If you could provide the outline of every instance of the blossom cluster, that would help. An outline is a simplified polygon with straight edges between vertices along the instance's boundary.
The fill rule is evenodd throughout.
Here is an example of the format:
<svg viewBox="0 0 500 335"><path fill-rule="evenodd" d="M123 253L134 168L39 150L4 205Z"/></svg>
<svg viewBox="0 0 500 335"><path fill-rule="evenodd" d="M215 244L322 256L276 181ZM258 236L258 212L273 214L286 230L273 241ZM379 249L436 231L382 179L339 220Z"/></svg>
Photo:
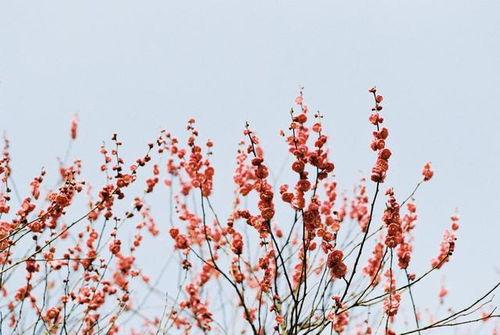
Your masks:
<svg viewBox="0 0 500 335"><path fill-rule="evenodd" d="M422 326L421 310L411 292L415 285L449 261L455 247L459 217L451 216L451 228L445 231L438 256L431 260L430 268L422 270L414 266L417 219L416 192L420 185L431 180L435 174L430 163L425 164L414 191L401 201L392 187L385 189L385 205L380 209L379 189L389 173L388 131L381 116L383 97L372 87L374 103L369 120L375 128L370 146L377 156L370 173L371 185L364 176L349 193L337 178L323 113L311 111L301 90L290 113L289 129L280 132L289 161L281 173L274 170L273 160L264 149L266 145L248 123L243 127L232 178L234 193L226 213L218 211L215 180L216 164L214 142L201 139L195 118L188 119L184 141L164 130L133 160L125 159L127 147L116 133L99 148L99 170L104 181L99 186L86 179L81 159L61 159L56 174L43 168L31 179L25 197L15 194L9 143L6 138L0 164L0 289L5 302L0 311L12 333L83 334L210 334L231 333L266 334L373 334L382 328L385 334L395 334L398 327L410 328L409 334L460 321L477 311L473 307L462 309L426 326ZM69 145L82 136L77 115L70 122ZM406 299L411 305L415 323L401 322ZM480 300L482 308L487 309L492 290ZM438 295L441 305L448 292L443 286ZM492 313L481 314L480 320L492 319ZM162 204L157 207L153 196Z"/></svg>

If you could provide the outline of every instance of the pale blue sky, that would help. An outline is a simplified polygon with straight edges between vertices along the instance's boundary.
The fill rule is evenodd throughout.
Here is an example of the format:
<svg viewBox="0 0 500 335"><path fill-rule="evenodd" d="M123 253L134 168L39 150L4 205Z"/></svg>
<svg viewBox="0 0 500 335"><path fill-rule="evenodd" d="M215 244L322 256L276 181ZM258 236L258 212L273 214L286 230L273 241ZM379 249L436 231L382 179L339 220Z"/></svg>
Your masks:
<svg viewBox="0 0 500 335"><path fill-rule="evenodd" d="M0 129L6 131L11 140L16 180L25 181L37 174L41 166L56 167L55 157L65 152L69 121L75 112L79 112L82 132L73 152L84 159L96 161L98 146L114 132L118 132L134 157L142 152L143 144L155 137L161 127L182 134L188 116L196 116L202 135L215 141L215 165L219 161L216 195L220 203L231 190L232 161L244 122L248 120L269 146L273 167L279 167L285 157L278 130L287 126L289 108L300 86L305 86L305 97L312 110L321 110L333 142L333 155L342 188L350 189L362 171L368 172L375 158L369 147L371 128L367 120L372 103L367 88L375 84L386 98L384 111L391 132L389 145L393 150L389 182L403 198L420 178L421 166L431 160L436 171L434 180L423 188L417 196L420 220L416 240L420 259L415 265L423 269L437 252L442 232L449 224L448 217L458 208L462 221L454 261L446 266L451 303L465 304L499 278L499 211L500 133L499 129L500 65L500 1L253 1L59 1L1 1L0 5ZM442 277L438 273L433 282L418 292L435 298ZM98 176L90 167L87 175ZM220 204L221 211L230 204Z"/></svg>

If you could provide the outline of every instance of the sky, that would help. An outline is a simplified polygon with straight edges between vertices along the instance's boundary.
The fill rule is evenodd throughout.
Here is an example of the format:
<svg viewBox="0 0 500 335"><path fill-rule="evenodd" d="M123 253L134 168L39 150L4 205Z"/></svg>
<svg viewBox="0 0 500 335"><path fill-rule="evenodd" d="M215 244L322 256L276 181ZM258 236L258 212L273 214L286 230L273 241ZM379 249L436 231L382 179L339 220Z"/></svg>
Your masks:
<svg viewBox="0 0 500 335"><path fill-rule="evenodd" d="M326 131L330 134L337 177L343 188L350 190L359 178L369 172L375 158L369 147L372 129L367 120L372 103L368 88L375 85L384 96L384 113L390 133L389 146L393 152L387 186L393 186L401 197L409 194L418 180L424 163L432 161L436 177L418 191L419 224L415 241L419 257L416 265L423 269L437 253L443 230L449 226L449 216L458 211L461 221L454 261L446 265L446 275L436 274L433 282L417 291L418 296L435 298L442 280L450 289L450 303L463 306L500 279L499 245L500 129L498 102L500 91L500 2L496 1L280 1L52 1L0 1L0 129L11 139L14 176L21 190L42 166L53 169L66 150L69 121L75 113L79 114L81 133L71 152L85 161L97 161L99 145L117 131L133 159L164 128L182 137L187 119L195 116L202 137L214 140L214 161L217 168L215 197L223 213L231 205L223 202L232 190L231 179L235 152L246 120L259 135L276 171L287 159L278 131L287 128L290 108L300 88L304 86L304 97L311 109L322 111ZM90 178L100 176L90 165L87 171Z"/></svg>

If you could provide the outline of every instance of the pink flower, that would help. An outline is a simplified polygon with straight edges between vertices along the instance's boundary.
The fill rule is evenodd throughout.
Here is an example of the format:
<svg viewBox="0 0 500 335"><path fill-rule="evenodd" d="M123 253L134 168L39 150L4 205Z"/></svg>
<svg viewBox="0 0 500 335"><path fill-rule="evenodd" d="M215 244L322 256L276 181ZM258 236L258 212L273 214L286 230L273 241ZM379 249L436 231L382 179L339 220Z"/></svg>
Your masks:
<svg viewBox="0 0 500 335"><path fill-rule="evenodd" d="M425 164L423 169L422 174L424 177L423 181L428 181L433 177L434 173L432 169L431 168L431 163L429 162Z"/></svg>

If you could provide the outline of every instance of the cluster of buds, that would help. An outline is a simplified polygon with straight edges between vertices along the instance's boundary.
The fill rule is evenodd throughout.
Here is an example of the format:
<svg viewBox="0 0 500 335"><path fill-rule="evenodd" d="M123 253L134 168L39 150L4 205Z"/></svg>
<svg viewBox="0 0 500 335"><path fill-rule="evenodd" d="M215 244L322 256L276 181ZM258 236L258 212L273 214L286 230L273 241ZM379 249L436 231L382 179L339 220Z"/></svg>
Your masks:
<svg viewBox="0 0 500 335"><path fill-rule="evenodd" d="M363 272L370 278L373 286L378 285L380 278L379 272L382 265L383 258L384 252L384 248L383 244L379 242L376 245L372 253L374 255L368 260L368 264L363 268Z"/></svg>
<svg viewBox="0 0 500 335"><path fill-rule="evenodd" d="M332 275L336 278L340 278L344 277L347 271L347 267L345 263L343 262L343 258L344 256L342 251L337 249L338 250L334 250L328 255L327 262L327 267L331 269Z"/></svg>
<svg viewBox="0 0 500 335"><path fill-rule="evenodd" d="M325 182L324 184L326 199L321 202L320 213L325 216L324 220L324 224L316 232L316 236L322 238L321 246L324 252L327 253L333 248L332 242L336 239L336 235L340 228L340 224L342 220L341 216L338 212L333 210L337 194L336 190L337 184L336 182Z"/></svg>
<svg viewBox="0 0 500 335"><path fill-rule="evenodd" d="M40 195L40 185L43 181L43 177L44 177L46 173L45 169L42 169L40 176L35 177L30 183L31 189L31 194L35 200L39 200L38 199Z"/></svg>
<svg viewBox="0 0 500 335"><path fill-rule="evenodd" d="M241 283L244 281L245 277L244 273L241 271L239 266L238 265L238 261L236 260L232 262L231 268L231 272L236 283Z"/></svg>
<svg viewBox="0 0 500 335"><path fill-rule="evenodd" d="M8 138L4 136L4 145L3 149L2 156L0 159L0 174L1 178L0 180L2 183L7 184L7 181L10 176L11 172L10 161L11 161L9 149L10 145ZM7 190L8 193L11 190Z"/></svg>
<svg viewBox="0 0 500 335"><path fill-rule="evenodd" d="M262 149L259 145L259 139L250 129L248 123L243 133L251 141L247 148L245 159L250 153L254 157L251 161L251 168L246 172L251 172L246 176L241 175L240 178L244 186L240 191L245 191L241 194L246 194L253 189L259 194L258 208L260 212L260 216L256 216L247 218L247 222L259 231L262 238L266 237L271 230L270 222L275 214L274 202L273 201L274 195L272 186L268 183L267 179L269 175L269 169L264 163L263 153ZM250 184L249 180L254 180L254 182ZM245 186L247 190L243 190Z"/></svg>
<svg viewBox="0 0 500 335"><path fill-rule="evenodd" d="M184 234L180 234L178 228L172 228L168 231L173 240L174 238L175 244L175 248L178 249L188 249L189 247L189 242L187 238Z"/></svg>
<svg viewBox="0 0 500 335"><path fill-rule="evenodd" d="M384 310L388 317L394 317L398 312L400 306L401 300L401 295L397 292L396 288L396 284L393 273L392 269L388 269L385 274L387 281L384 288L385 293L386 292L390 294L384 300Z"/></svg>
<svg viewBox="0 0 500 335"><path fill-rule="evenodd" d="M207 197L212 194L213 182L213 177L215 172L214 168L210 165L210 161L208 159L204 159L201 146L196 144L196 137L198 136L198 132L194 127L195 119L191 118L188 123L187 129L192 132L188 140L188 145L191 149L191 153L187 162L182 162L181 164L191 179L191 183L192 187L201 189L203 196ZM210 141L208 145L209 150L211 150L212 144Z"/></svg>
<svg viewBox="0 0 500 335"><path fill-rule="evenodd" d="M70 130L70 136L72 140L75 140L77 136L78 127L79 121L78 114L75 114L72 120L71 119Z"/></svg>
<svg viewBox="0 0 500 335"><path fill-rule="evenodd" d="M403 242L403 238L401 224L400 210L400 206L397 202L395 197L393 189L388 189L385 194L389 196L389 199L386 205L386 209L384 211L383 220L387 227L387 233L385 241L385 245L390 248L394 248L398 245Z"/></svg>
<svg viewBox="0 0 500 335"><path fill-rule="evenodd" d="M263 277L260 281L259 286L261 291L267 293L271 290L275 276L276 267L275 260L275 254L274 250L269 250L264 257L259 258L259 267L264 273Z"/></svg>
<svg viewBox="0 0 500 335"><path fill-rule="evenodd" d="M343 333L349 322L349 312L346 310L339 313L337 313L333 312L327 315L327 320L331 321L332 323L332 330L339 334ZM334 305L336 310L340 309L344 307L344 305L341 300L341 296L333 296L332 299L334 301Z"/></svg>
<svg viewBox="0 0 500 335"><path fill-rule="evenodd" d="M10 243L9 239L12 229L13 231L12 225L8 222L3 221L5 222L0 222L0 251L7 249ZM3 261L2 264L4 263Z"/></svg>
<svg viewBox="0 0 500 335"><path fill-rule="evenodd" d="M364 177L361 181L360 185L356 187L355 191L358 191L355 197L351 203L351 208L349 213L349 217L356 220L360 227L362 232L366 232L367 227L370 220L370 216L368 206L368 195L366 189L365 181Z"/></svg>
<svg viewBox="0 0 500 335"><path fill-rule="evenodd" d="M333 330L339 334L343 332L347 326L349 322L349 312L348 314L347 310L336 315L335 321L332 325Z"/></svg>
<svg viewBox="0 0 500 335"><path fill-rule="evenodd" d="M422 173L423 177L423 181L428 181L433 177L434 173L433 169L432 171L431 163L429 162L427 162L424 166Z"/></svg>
<svg viewBox="0 0 500 335"><path fill-rule="evenodd" d="M290 203L295 210L303 210L306 206L305 197L305 193L311 190L316 193L317 181L325 179L334 170L335 166L328 158L328 151L323 149L329 137L321 133L322 129L320 121L322 117L319 112L314 115L318 122L313 124L312 129L318 136L314 144L314 148L310 148L307 142L310 136L309 129L306 125L307 120L308 106L304 104L302 90L299 95L295 100L295 103L300 106L300 114L294 116L294 111L291 109L292 119L289 130L293 133L285 139L289 146L289 152L294 155L295 160L292 164L291 169L300 176L295 186L295 194L288 191L288 185L284 185L279 189L284 202ZM313 186L309 179L309 172L305 170L308 163L317 170L317 180Z"/></svg>
<svg viewBox="0 0 500 335"><path fill-rule="evenodd" d="M238 232L234 231L232 235L233 239L231 244L232 248L232 250L236 255L240 255L244 252L243 251L244 244L242 235Z"/></svg>
<svg viewBox="0 0 500 335"><path fill-rule="evenodd" d="M56 323L59 317L62 307L60 306L56 307L53 307L48 310L43 317L43 318L45 321L46 322L52 323Z"/></svg>
<svg viewBox="0 0 500 335"><path fill-rule="evenodd" d="M409 265L413 248L411 244L411 231L414 229L417 218L416 209L416 205L413 203L408 203L407 206L408 213L403 216L402 221L401 227L403 232L403 241L399 245L397 253L398 259L398 266L402 269L407 269Z"/></svg>
<svg viewBox="0 0 500 335"><path fill-rule="evenodd" d="M440 245L440 253L437 258L432 259L431 262L432 267L437 269L441 268L444 263L448 262L455 248L455 243L456 237L454 233L456 231L459 229L459 223L458 225L459 217L457 216L452 216L451 219L452 223L451 224L451 231L447 230L444 232L443 239Z"/></svg>
<svg viewBox="0 0 500 335"><path fill-rule="evenodd" d="M153 167L153 173L154 177L148 178L146 181L146 186L147 186L145 190L146 193L152 193L157 183L158 185L159 179L159 168L157 164L156 163Z"/></svg>
<svg viewBox="0 0 500 335"><path fill-rule="evenodd" d="M375 105L372 109L372 113L369 119L370 122L377 127L377 131L373 131L373 140L371 144L371 149L378 152L378 156L375 164L372 169L371 180L378 183L383 183L385 179L389 166L388 161L391 155L391 151L386 148L386 144L385 142L389 134L388 129L384 127L385 128L379 129L384 120L379 113L383 108L380 104L383 100L382 96L377 94L376 88L373 88L368 91L373 94L375 101Z"/></svg>
<svg viewBox="0 0 500 335"><path fill-rule="evenodd" d="M0 215L3 214L8 214L10 210L9 202L11 198L9 198L11 197L7 194L0 193Z"/></svg>
<svg viewBox="0 0 500 335"><path fill-rule="evenodd" d="M198 325L205 333L211 330L211 324L213 321L212 317L212 313L209 311L206 303L201 301L201 297L199 295L199 291L197 287L193 284L189 284L186 288L186 292L188 293L189 299L184 301L179 304L181 308L185 309L186 308L190 309L196 319Z"/></svg>
<svg viewBox="0 0 500 335"><path fill-rule="evenodd" d="M61 167L60 170L61 175L64 181L64 185L58 188L58 192L53 192L48 195L47 199L51 201L52 203L51 207L47 210L46 215L40 211L39 216L44 219L41 221L50 220L50 222L47 222L47 226L53 230L56 226L58 221L65 213L65 209L71 205L73 199L77 193L81 192L85 183L84 181L80 182L76 180L76 176L80 174L81 162L77 159L74 164L66 168Z"/></svg>
<svg viewBox="0 0 500 335"><path fill-rule="evenodd" d="M255 168L255 174L258 179L254 185L255 190L259 193L259 198L258 207L260 212L263 219L267 221L271 220L275 214L273 199L274 195L272 190L272 186L265 180L269 174L268 169L263 163L263 158L257 157L252 160L252 164Z"/></svg>

